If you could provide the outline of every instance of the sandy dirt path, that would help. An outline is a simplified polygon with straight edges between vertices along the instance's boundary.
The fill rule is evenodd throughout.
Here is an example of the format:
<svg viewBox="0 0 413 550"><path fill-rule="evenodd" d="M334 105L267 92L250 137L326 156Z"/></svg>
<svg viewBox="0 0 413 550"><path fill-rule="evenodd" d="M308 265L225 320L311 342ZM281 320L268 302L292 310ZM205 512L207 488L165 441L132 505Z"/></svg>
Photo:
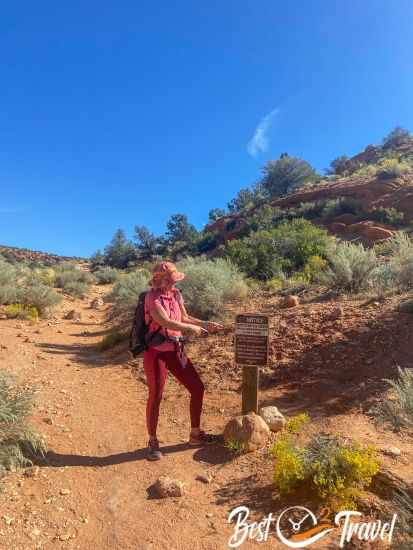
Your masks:
<svg viewBox="0 0 413 550"><path fill-rule="evenodd" d="M65 302L51 321L41 321L36 325L18 321L1 321L1 336L0 367L16 373L20 382L36 389L36 407L32 422L37 430L46 436L49 448L48 464L10 474L6 479L4 492L1 496L0 533L0 547L12 550L62 547L106 550L205 549L226 548L231 529L227 522L228 511L232 508L231 485L227 494L223 487L229 483L229 471L235 485L242 482L246 464L241 457L235 467L227 468L229 457L225 448L191 449L186 444L188 433L188 400L185 390L169 378L162 407L159 432L165 457L158 464L145 460L146 435L145 418L146 386L130 365L97 351L95 345L102 337L105 306L98 311L90 308L89 302L104 291L96 286L86 301ZM187 493L183 498L167 499L153 499L152 485L161 474L167 474L186 483ZM221 396L206 395L205 412L210 428L221 430L225 420ZM236 410L239 395L230 395L226 405L225 416ZM64 319L65 312L73 308L81 313L82 319L79 323ZM207 472L212 473L213 481L207 484L196 479L197 475Z"/></svg>

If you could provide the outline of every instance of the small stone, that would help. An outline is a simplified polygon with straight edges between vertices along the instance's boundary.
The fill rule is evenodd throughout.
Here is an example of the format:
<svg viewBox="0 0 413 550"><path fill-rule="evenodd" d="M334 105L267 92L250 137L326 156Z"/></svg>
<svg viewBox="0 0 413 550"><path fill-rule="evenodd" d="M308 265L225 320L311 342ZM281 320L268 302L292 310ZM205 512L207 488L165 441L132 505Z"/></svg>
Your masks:
<svg viewBox="0 0 413 550"><path fill-rule="evenodd" d="M213 517L213 513L210 512L206 514L207 519L208 518L212 518Z"/></svg>
<svg viewBox="0 0 413 550"><path fill-rule="evenodd" d="M156 492L160 498L173 497L180 497L184 495L184 484L179 480L171 478L167 475L163 475L157 480L154 487L155 487Z"/></svg>
<svg viewBox="0 0 413 550"><path fill-rule="evenodd" d="M53 419L49 417L45 417L44 419L43 417L43 422L48 424L51 425L53 424Z"/></svg>
<svg viewBox="0 0 413 550"><path fill-rule="evenodd" d="M67 495L71 494L71 491L68 489L63 488L63 489L60 490L60 494L64 496Z"/></svg>
<svg viewBox="0 0 413 550"><path fill-rule="evenodd" d="M390 447L382 450L383 453L389 456L396 457L400 456L401 455L401 451L399 448L395 447Z"/></svg>
<svg viewBox="0 0 413 550"><path fill-rule="evenodd" d="M70 533L65 533L67 534L63 534L59 535L59 540L64 541L68 541L71 537Z"/></svg>
<svg viewBox="0 0 413 550"><path fill-rule="evenodd" d="M282 430L286 423L286 419L278 409L277 407L273 406L267 406L261 408L259 412L260 416L262 417L269 427L272 432L278 432Z"/></svg>
<svg viewBox="0 0 413 550"><path fill-rule="evenodd" d="M281 301L280 306L283 308L291 308L295 307L299 305L299 299L298 297L293 295L288 295L290 296L287 296Z"/></svg>

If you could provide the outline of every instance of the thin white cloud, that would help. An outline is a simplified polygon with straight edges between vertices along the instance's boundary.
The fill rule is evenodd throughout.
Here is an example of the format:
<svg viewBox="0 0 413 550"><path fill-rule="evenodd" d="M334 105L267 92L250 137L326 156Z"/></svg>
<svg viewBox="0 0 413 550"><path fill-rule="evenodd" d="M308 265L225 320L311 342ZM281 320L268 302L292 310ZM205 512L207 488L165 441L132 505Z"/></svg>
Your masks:
<svg viewBox="0 0 413 550"><path fill-rule="evenodd" d="M275 119L281 110L277 107L264 116L260 121L256 128L253 136L249 142L247 146L247 151L251 156L256 157L259 153L267 151L269 146L269 132L273 124Z"/></svg>

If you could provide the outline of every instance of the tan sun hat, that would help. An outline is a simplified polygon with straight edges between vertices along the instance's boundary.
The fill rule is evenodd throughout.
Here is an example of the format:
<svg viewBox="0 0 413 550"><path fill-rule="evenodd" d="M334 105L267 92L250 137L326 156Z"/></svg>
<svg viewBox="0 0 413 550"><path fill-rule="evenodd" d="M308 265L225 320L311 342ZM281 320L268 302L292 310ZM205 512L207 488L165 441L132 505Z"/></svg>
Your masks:
<svg viewBox="0 0 413 550"><path fill-rule="evenodd" d="M178 271L175 265L171 262L164 261L155 265L153 269L153 273L152 278L150 282L151 286L158 288L163 286L166 284L174 284L179 281L185 278L185 274Z"/></svg>

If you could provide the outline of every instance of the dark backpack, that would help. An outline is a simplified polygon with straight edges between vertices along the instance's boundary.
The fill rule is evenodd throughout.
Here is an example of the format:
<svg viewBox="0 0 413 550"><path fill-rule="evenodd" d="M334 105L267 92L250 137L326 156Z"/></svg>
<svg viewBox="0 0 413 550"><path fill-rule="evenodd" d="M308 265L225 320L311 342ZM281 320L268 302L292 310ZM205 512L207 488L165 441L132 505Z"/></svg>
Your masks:
<svg viewBox="0 0 413 550"><path fill-rule="evenodd" d="M148 349L147 340L149 328L145 321L145 298L148 291L144 291L139 296L133 319L129 342L129 349L134 358L136 357ZM160 327L152 334L154 335L160 331L161 327Z"/></svg>

